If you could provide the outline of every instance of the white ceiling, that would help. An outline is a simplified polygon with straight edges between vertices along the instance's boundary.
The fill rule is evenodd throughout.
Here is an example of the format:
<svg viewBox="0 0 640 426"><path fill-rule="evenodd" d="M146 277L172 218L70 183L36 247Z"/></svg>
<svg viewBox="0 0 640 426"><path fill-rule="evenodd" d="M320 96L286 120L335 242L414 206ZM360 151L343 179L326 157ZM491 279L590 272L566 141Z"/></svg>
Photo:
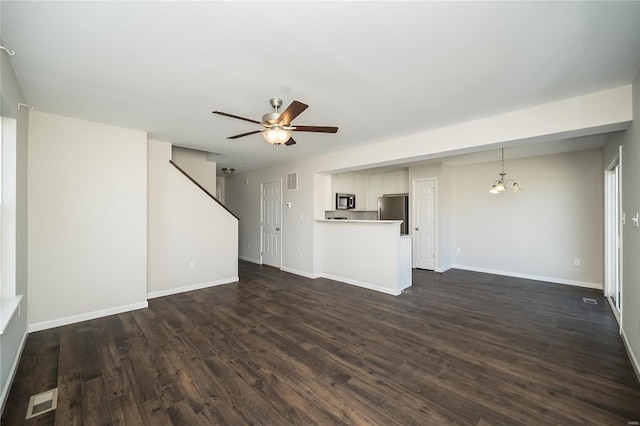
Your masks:
<svg viewBox="0 0 640 426"><path fill-rule="evenodd" d="M28 103L38 110L147 131L151 137L178 145L223 154L217 157L218 167L242 167L247 170L341 150L499 113L631 83L640 66L640 2L332 2L54 2L1 1L1 35L3 44L17 53L10 59ZM258 120L271 110L267 100L277 95L287 106L294 98L311 106L295 120L295 124L340 126L337 134L296 133L296 146L276 148L266 143L259 134L235 140L225 137L260 129L255 124L210 114L215 109Z"/></svg>

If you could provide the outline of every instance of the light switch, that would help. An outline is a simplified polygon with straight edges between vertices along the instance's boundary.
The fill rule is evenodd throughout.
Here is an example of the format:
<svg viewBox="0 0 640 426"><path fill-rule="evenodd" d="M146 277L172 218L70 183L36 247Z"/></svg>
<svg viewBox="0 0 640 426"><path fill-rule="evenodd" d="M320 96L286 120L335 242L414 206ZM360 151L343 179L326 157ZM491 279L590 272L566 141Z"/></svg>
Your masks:
<svg viewBox="0 0 640 426"><path fill-rule="evenodd" d="M632 217L633 226L636 228L640 227L639 226L639 214L637 211L634 217Z"/></svg>

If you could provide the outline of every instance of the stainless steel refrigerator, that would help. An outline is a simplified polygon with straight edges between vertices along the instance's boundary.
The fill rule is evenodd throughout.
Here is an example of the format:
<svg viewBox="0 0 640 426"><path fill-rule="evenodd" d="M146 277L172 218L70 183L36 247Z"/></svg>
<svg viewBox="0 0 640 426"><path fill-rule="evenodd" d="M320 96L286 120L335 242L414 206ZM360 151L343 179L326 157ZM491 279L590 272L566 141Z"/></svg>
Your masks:
<svg viewBox="0 0 640 426"><path fill-rule="evenodd" d="M408 203L408 194L386 194L378 198L378 216L380 220L403 220L400 230L402 235L408 234L408 212L409 208Z"/></svg>

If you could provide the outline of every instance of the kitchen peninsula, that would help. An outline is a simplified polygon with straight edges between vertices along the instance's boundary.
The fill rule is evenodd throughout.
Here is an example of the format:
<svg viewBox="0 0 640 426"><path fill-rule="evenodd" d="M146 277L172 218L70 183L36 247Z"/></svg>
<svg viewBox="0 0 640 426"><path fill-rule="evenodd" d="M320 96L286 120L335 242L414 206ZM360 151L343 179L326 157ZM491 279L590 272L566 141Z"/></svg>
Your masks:
<svg viewBox="0 0 640 426"><path fill-rule="evenodd" d="M327 278L394 295L398 295L412 284L412 262L411 251L412 247L410 235L400 235L401 220L362 220L316 219L315 224L317 237L315 251L322 269L318 275Z"/></svg>

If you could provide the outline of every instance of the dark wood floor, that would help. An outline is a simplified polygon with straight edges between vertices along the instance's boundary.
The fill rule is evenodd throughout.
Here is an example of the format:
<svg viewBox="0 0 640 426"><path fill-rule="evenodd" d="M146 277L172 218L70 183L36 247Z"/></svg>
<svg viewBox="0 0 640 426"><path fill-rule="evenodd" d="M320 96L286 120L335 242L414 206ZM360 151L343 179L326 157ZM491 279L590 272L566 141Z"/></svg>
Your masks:
<svg viewBox="0 0 640 426"><path fill-rule="evenodd" d="M30 334L2 419L2 425L37 424L45 425L144 424L148 425L339 424L422 425L459 424L466 425L515 424L548 425L591 424L623 425L640 420L640 388L617 332L616 322L600 291L454 270L441 275L420 270L414 272L414 285L398 298L323 279L311 280L241 261L238 283L149 300L150 308ZM29 395L59 386L58 410L24 421ZM582 296L597 298L598 306L583 304Z"/></svg>

